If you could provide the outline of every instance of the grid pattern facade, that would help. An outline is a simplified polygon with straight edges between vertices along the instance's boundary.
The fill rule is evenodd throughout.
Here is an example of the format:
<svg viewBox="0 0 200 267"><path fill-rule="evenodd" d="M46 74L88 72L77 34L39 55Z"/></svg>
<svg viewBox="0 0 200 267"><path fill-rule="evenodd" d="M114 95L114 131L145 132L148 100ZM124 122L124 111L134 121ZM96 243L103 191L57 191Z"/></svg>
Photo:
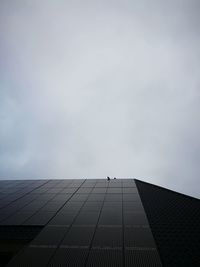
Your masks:
<svg viewBox="0 0 200 267"><path fill-rule="evenodd" d="M27 266L56 266L84 266L88 267L103 266L123 266L127 267L132 266L147 266L151 267L161 266L160 260L154 240L143 207L134 179L115 179L108 181L106 179L72 180L66 180L0 181L0 224L1 229L12 227L27 229L31 227L39 227L42 229L28 245L22 250L9 262L7 266L18 266L22 267Z"/></svg>

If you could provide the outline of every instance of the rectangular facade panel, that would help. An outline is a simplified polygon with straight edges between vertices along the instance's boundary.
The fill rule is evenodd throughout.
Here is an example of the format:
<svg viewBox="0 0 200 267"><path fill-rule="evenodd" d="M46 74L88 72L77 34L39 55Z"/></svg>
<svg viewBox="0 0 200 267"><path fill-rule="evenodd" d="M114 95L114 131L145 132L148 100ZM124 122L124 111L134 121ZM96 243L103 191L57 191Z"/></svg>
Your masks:
<svg viewBox="0 0 200 267"><path fill-rule="evenodd" d="M89 257L87 262L86 267L103 267L119 267L123 266L123 255L122 250L106 249L92 249L89 254Z"/></svg>
<svg viewBox="0 0 200 267"><path fill-rule="evenodd" d="M66 235L62 242L60 246L63 247L67 246L72 247L89 247L91 243L94 234L95 228L96 227L86 227L72 226Z"/></svg>
<svg viewBox="0 0 200 267"><path fill-rule="evenodd" d="M51 248L47 248L43 249L44 248L26 248L23 252L18 255L18 257L13 259L7 266L8 267L34 267L38 266L42 267L46 267L55 250L56 249Z"/></svg>
<svg viewBox="0 0 200 267"><path fill-rule="evenodd" d="M88 249L67 248L66 248L59 248L54 255L47 266L50 267L64 267L68 266L79 267L83 267L85 266L85 262L88 254Z"/></svg>
<svg viewBox="0 0 200 267"><path fill-rule="evenodd" d="M98 227L95 234L92 246L98 248L106 248L110 247L115 248L122 248L123 246L123 241L122 228L110 227Z"/></svg>
<svg viewBox="0 0 200 267"><path fill-rule="evenodd" d="M66 227L47 226L40 232L40 233L31 243L31 245L32 247L37 246L55 246L55 247L59 245L61 241L64 237L67 232L68 232L69 228L67 227Z"/></svg>

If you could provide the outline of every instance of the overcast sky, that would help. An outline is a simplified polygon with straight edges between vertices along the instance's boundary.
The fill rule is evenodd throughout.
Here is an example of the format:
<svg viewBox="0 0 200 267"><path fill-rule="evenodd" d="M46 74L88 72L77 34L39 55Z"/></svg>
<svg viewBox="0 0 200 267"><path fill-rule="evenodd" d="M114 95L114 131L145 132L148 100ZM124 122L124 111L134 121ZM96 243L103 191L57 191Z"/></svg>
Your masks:
<svg viewBox="0 0 200 267"><path fill-rule="evenodd" d="M200 16L200 0L194 0L97 0L53 0L0 0L0 175L0 179L65 178L97 178L109 176L124 177L134 177L194 196L200 197Z"/></svg>

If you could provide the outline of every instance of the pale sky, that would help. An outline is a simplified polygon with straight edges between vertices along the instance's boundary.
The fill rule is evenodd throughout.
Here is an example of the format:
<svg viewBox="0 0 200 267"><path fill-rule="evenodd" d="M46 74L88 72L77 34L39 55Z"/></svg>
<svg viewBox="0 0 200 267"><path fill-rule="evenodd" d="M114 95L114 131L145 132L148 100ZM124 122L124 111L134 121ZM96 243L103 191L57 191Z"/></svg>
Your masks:
<svg viewBox="0 0 200 267"><path fill-rule="evenodd" d="M0 0L0 179L75 178L103 178L107 176L126 178L136 178L194 196L200 197L200 36L200 0L194 0L114 0L79 0Z"/></svg>

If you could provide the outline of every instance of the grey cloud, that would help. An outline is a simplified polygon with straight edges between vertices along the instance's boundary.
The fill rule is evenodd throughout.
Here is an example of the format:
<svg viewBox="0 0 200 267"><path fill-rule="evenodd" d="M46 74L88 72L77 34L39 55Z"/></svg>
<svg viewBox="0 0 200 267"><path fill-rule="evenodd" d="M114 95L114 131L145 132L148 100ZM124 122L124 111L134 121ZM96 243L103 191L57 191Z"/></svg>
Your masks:
<svg viewBox="0 0 200 267"><path fill-rule="evenodd" d="M200 65L199 61L200 49L199 1L164 1L160 0L148 1L26 1L1 1L0 8L1 21L0 62L0 141L0 178L90 178L111 176L124 177L135 177L198 197L200 145L199 138L199 105Z"/></svg>

